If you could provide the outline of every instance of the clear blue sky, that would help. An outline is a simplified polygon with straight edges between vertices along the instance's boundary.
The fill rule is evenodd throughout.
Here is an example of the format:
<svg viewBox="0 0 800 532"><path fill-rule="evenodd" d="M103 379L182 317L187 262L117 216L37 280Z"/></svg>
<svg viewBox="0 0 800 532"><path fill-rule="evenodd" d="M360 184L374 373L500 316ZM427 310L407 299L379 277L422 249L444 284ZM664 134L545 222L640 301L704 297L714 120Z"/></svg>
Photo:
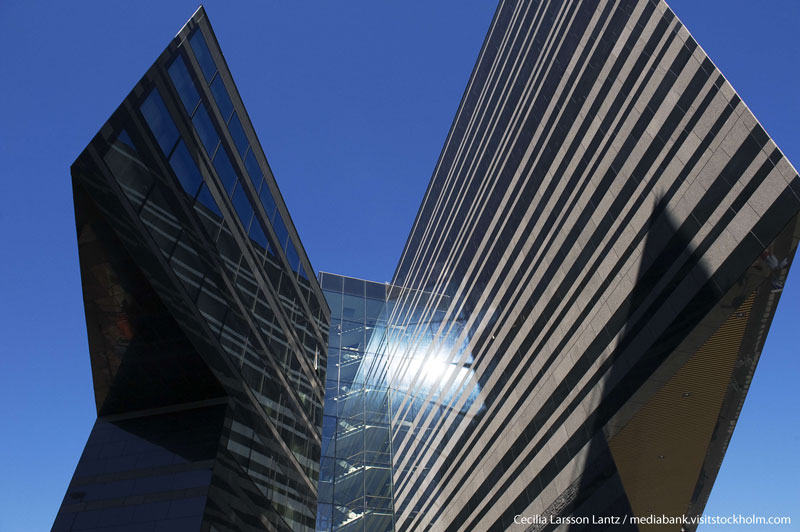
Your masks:
<svg viewBox="0 0 800 532"><path fill-rule="evenodd" d="M260 2L208 2L205 6L314 268L383 281L390 279L495 8L493 1L452 0L388 2L346 1ZM0 2L1 97L0 148L6 199L0 205L0 235L4 244L0 266L0 427L0 532L49 530L95 417L81 293L68 167L197 6L194 1ZM800 499L798 384L800 361L793 329L800 314L800 273L794 267L741 417L707 509L708 514L791 514ZM674 0L671 5L791 160L800 165L800 45L800 3L796 0ZM792 530L800 530L800 512L794 510Z"/></svg>

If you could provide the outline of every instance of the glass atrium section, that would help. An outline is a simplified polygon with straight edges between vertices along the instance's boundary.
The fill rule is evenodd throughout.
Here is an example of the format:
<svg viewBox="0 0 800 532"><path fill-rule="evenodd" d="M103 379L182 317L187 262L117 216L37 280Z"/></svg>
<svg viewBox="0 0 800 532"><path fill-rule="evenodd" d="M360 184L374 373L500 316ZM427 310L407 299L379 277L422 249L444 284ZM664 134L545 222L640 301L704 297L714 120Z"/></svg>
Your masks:
<svg viewBox="0 0 800 532"><path fill-rule="evenodd" d="M407 466L418 457L404 451L410 440L428 446L438 444L431 438L444 413L465 418L481 413L480 387L471 368L471 360L464 349L469 340L459 319L443 324L444 308L450 299L427 292L401 289L390 285L324 273L319 274L322 288L331 310L326 389L324 408L317 531L394 531L395 491L410 475L424 475L433 487L440 480L427 465Z"/></svg>
<svg viewBox="0 0 800 532"><path fill-rule="evenodd" d="M324 295L331 309L327 379L323 423L317 531L389 532L393 530L391 435L389 420L389 389L381 367L381 357L377 351L383 343L379 339L385 334L386 312L386 285L322 273Z"/></svg>

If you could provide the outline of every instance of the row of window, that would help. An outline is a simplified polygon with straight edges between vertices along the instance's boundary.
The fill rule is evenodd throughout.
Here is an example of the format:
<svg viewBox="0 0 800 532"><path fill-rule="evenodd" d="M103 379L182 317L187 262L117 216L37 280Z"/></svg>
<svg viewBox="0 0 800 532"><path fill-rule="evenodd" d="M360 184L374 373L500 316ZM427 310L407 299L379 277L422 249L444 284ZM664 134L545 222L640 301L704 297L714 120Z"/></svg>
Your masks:
<svg viewBox="0 0 800 532"><path fill-rule="evenodd" d="M278 380L275 371L268 366L260 345L241 316L228 299L213 271L197 250L201 248L192 235L184 229L168 199L169 194L135 156L135 149L129 136L123 131L117 139L134 150L129 152L116 144L104 156L105 162L138 213L145 226L225 351L241 369L243 377L276 424L283 438L301 463L308 462L313 464L306 466L306 473L313 479L317 470L316 456L319 451L313 448L310 429L295 416L288 395ZM263 293L257 288L251 273L244 266L230 274L242 298L254 311L262 336L290 381L292 389L297 391L308 416L317 424L321 421L321 405L313 399L309 382L291 351L282 328L276 323L274 314L264 300ZM216 216L197 201L194 206L205 226ZM241 255L236 246L220 244L220 255L228 268L231 261L230 250L235 249ZM224 227L219 242L226 242L233 239ZM295 442L301 442L306 447L299 447Z"/></svg>
<svg viewBox="0 0 800 532"><path fill-rule="evenodd" d="M241 122L214 62L202 33L197 31L190 37L189 42L220 112L226 124L254 188L277 237L277 245L284 250L291 268L303 278L308 279L306 272L300 263L300 258L294 243L290 237L286 223L278 212L276 203L257 162L253 146L249 143ZM263 231L253 216L253 209L232 165L227 153L219 148L219 137L199 96L182 58L178 56L168 70L171 77L207 151L214 160L214 165L225 185L244 228L254 232L250 237L257 241L262 240ZM214 150L223 152L217 155Z"/></svg>
<svg viewBox="0 0 800 532"><path fill-rule="evenodd" d="M232 277L244 300L248 301L246 287L242 281L253 278L245 264L240 260L241 254L226 227L221 222L221 214L183 140L178 138L178 132L158 91L154 89L141 105L140 110L182 186L189 196L197 197L196 201L210 211L207 216L203 209L198 210L199 217L211 234L217 235L216 240L222 260L229 268L233 265ZM284 367L284 372L292 381L311 419L321 418L320 405L313 401L309 384L299 370L296 360L288 352L288 344L282 330L273 323L275 316L271 316L269 326L265 328L262 322L261 329L279 361ZM160 223L161 227L171 227L174 234L167 235L163 229L152 234L158 240L171 240L163 243L165 249L175 249L172 240L180 236L180 227L176 220L169 224ZM233 344L243 344L246 334L243 329L239 334L223 334L221 339L226 350L231 346L239 357L242 350ZM228 305L220 300L219 328L227 331L229 319L224 319ZM133 143L127 133L123 131L117 139L135 150ZM197 302L202 311L209 306L202 301L215 301L213 297L200 298L205 292L201 290L196 296L203 300ZM203 283L202 275L194 282L208 290L208 282ZM141 209L142 216L152 216L152 209ZM145 200L146 191L140 192L141 202ZM240 340L227 342L223 341L228 337ZM266 260L272 264L274 258L268 256ZM138 183L144 183L143 179L134 179ZM255 308L266 308L263 304ZM216 323L212 318L210 325ZM204 314L208 320L211 316ZM262 299L256 294L256 299ZM294 425L294 419L289 424Z"/></svg>
<svg viewBox="0 0 800 532"><path fill-rule="evenodd" d="M271 264L278 261L272 241L265 233L251 205L242 180L238 176L224 147L184 63L182 57L178 55L168 69L182 101L215 168L226 191L229 195L240 222L251 239L264 267L272 271ZM222 214L209 191L195 162L191 156L175 125L157 88L154 88L141 105L140 110L187 195L205 206L221 220ZM245 160L249 167L251 175L259 175L262 203L278 236L285 244L284 249L291 264L302 273L301 285L308 284L296 251L257 164L249 145L240 143L239 151L247 153ZM291 320L297 312L294 291L290 282L279 281L282 288L285 283L288 290L280 290L280 298ZM220 85L221 89L216 90L222 109L230 108L229 125L236 117L224 88ZM221 224L211 224L210 234L219 247L223 244L226 228ZM303 344L317 343L307 331L298 331ZM300 393L307 408L314 410L309 404L309 393ZM316 346L312 349L304 346L313 355L319 351ZM303 296L314 297L310 290ZM217 72L213 80L220 79ZM239 262L240 252L234 261ZM232 275L237 278L235 270Z"/></svg>
<svg viewBox="0 0 800 532"><path fill-rule="evenodd" d="M257 162L254 147L248 140L223 81L201 32L197 30L188 40L219 111L229 131L268 221L276 236L277 246L256 214L241 176L236 171L229 154L222 145L205 104L202 100L182 56L178 55L168 69L168 73L193 124L230 198L240 223L263 258L277 257L275 250L279 247L283 250L292 271L296 272L302 298L306 300L318 323L323 323L322 310L304 268L300 263L300 257L286 225L278 210L266 179ZM281 291L281 301L291 319L294 314L304 315L294 293L294 289ZM309 360L317 360L321 351L316 345L316 339L311 342L298 330ZM317 365L317 371L322 381L325 364ZM189 194L195 190L194 183L190 183ZM310 350L308 343L315 344Z"/></svg>

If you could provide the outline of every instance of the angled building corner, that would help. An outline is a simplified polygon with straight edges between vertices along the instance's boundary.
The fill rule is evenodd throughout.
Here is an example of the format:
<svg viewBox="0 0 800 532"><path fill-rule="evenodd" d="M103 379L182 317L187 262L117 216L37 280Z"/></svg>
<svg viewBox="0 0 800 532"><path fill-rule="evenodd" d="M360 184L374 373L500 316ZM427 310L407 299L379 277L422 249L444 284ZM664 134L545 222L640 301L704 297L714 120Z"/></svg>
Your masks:
<svg viewBox="0 0 800 532"><path fill-rule="evenodd" d="M580 530L619 529L613 518L627 516L628 529L659 529L642 519L658 514L689 520L702 514L741 408L800 237L800 177L716 67L663 0L626 0L619 2L500 1L392 282L409 293L398 298L389 325L417 343L396 348L416 357L417 387L393 399L394 506L397 530ZM415 295L424 290L447 299L446 311ZM430 373L440 375L432 387Z"/></svg>
<svg viewBox="0 0 800 532"><path fill-rule="evenodd" d="M501 0L390 285L313 271L203 8L194 14L72 165L76 225L97 418L52 530L295 530L386 532L397 530L655 530L649 515L701 516L733 431L800 239L800 176L663 0Z"/></svg>
<svg viewBox="0 0 800 532"><path fill-rule="evenodd" d="M98 416L52 530L313 530L315 520L329 315L327 306L202 6L180 31L72 166L76 225L87 328Z"/></svg>

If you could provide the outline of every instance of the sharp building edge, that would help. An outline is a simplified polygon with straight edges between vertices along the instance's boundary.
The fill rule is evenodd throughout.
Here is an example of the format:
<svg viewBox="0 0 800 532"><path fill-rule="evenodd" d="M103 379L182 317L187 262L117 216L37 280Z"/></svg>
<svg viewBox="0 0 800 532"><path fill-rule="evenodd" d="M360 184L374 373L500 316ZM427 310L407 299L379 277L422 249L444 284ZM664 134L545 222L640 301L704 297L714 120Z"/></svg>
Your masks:
<svg viewBox="0 0 800 532"><path fill-rule="evenodd" d="M413 351L417 341L425 361L411 365L441 374L429 395L410 390L393 416L394 496L396 530L502 530L527 524L531 530L555 529L560 517L574 518L568 530L618 528L613 517L661 515L694 517L702 513L748 388L797 245L800 177L723 76L663 0L500 2L392 281L403 290L388 321L390 332L403 330L397 353Z"/></svg>
<svg viewBox="0 0 800 532"><path fill-rule="evenodd" d="M200 7L108 120L71 167L83 295L98 416L53 526L54 531L312 530L315 524L329 313L312 270L204 11Z"/></svg>
<svg viewBox="0 0 800 532"><path fill-rule="evenodd" d="M746 396L800 238L800 177L714 64L663 0L575 1L500 1L391 283L379 283L323 272L316 279L202 8L192 17L72 166L79 253L98 417L56 520L53 530L301 530L334 531L657 530L646 518L655 515L691 520L702 514Z"/></svg>

